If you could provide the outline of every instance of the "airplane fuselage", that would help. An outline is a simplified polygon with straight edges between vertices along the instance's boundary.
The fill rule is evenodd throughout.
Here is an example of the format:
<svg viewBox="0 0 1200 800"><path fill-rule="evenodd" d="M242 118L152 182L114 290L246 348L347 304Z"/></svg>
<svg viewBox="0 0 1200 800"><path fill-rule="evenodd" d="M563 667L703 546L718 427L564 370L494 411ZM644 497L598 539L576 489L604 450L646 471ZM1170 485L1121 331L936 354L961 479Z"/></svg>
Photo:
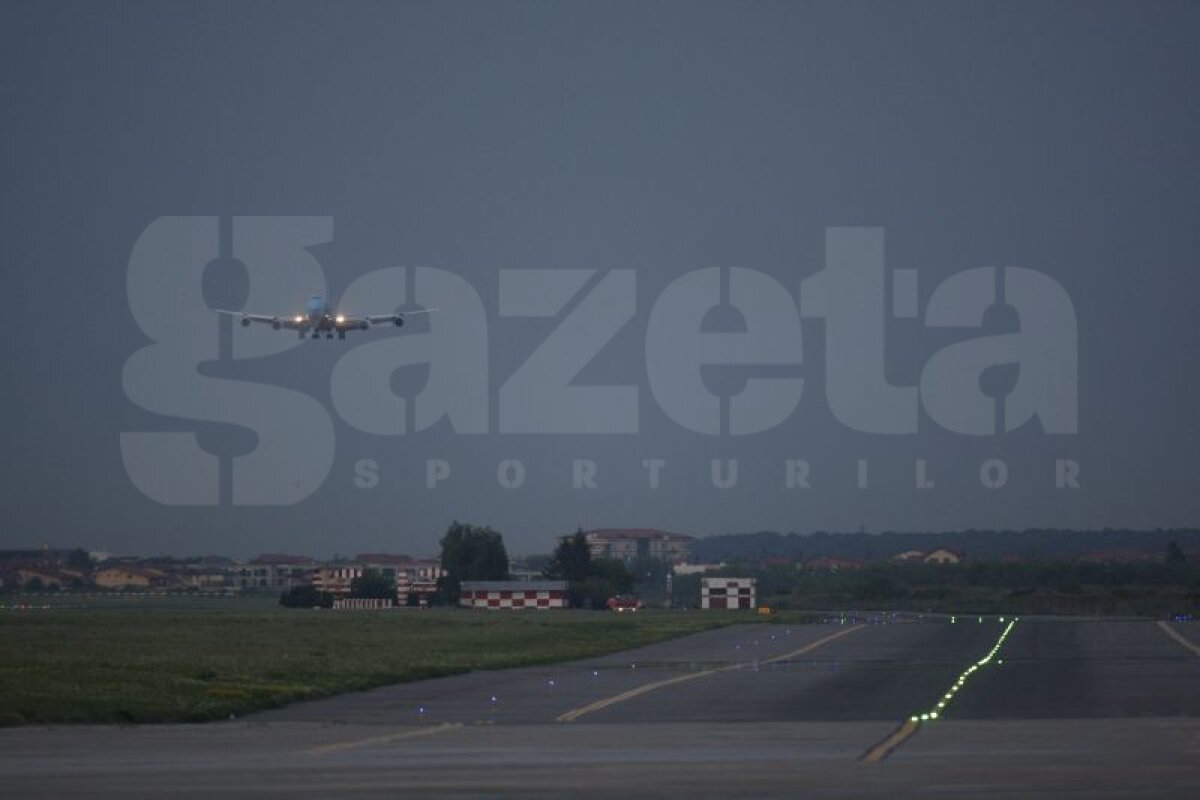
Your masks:
<svg viewBox="0 0 1200 800"><path fill-rule="evenodd" d="M336 320L330 309L328 302L321 296L314 295L309 300L306 307L306 327L314 331L336 330Z"/></svg>

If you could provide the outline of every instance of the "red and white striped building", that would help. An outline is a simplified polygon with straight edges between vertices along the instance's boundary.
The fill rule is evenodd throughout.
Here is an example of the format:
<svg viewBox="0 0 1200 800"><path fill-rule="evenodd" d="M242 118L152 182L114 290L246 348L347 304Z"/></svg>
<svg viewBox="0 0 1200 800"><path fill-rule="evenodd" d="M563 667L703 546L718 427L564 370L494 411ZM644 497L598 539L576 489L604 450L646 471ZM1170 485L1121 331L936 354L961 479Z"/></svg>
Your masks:
<svg viewBox="0 0 1200 800"><path fill-rule="evenodd" d="M564 609L567 605L567 581L544 580L542 581L464 581L461 585L460 605L464 607L484 609Z"/></svg>
<svg viewBox="0 0 1200 800"><path fill-rule="evenodd" d="M756 578L722 577L706 577L701 579L701 609L750 609L755 607L756 599Z"/></svg>

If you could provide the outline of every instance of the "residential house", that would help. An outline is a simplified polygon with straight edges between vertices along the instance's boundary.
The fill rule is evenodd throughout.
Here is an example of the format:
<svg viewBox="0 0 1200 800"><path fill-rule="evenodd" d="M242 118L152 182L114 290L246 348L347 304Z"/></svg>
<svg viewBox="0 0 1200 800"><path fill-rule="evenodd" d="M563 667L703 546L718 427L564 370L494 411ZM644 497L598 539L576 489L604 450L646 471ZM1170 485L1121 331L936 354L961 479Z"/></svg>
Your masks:
<svg viewBox="0 0 1200 800"><path fill-rule="evenodd" d="M161 571L132 564L120 564L101 569L96 571L93 576L96 586L103 589L117 590L128 589L147 589L162 583L164 575Z"/></svg>
<svg viewBox="0 0 1200 800"><path fill-rule="evenodd" d="M964 555L959 551L948 548L937 548L926 554L923 559L924 563L939 564L960 564L964 559Z"/></svg>

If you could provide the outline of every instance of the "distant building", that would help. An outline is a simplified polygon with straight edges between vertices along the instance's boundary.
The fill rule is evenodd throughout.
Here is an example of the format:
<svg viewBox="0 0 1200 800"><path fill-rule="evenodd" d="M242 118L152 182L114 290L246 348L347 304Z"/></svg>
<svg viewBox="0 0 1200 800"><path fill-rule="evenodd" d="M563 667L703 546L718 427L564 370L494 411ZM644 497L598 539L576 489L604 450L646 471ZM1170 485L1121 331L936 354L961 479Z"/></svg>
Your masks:
<svg viewBox="0 0 1200 800"><path fill-rule="evenodd" d="M94 573L94 581L97 587L104 589L118 590L125 589L143 589L162 584L165 574L155 569L151 569L131 564L125 564L101 569Z"/></svg>
<svg viewBox="0 0 1200 800"><path fill-rule="evenodd" d="M641 557L656 558L672 564L680 564L688 562L694 537L653 529L598 529L585 532L585 537L592 557L628 561Z"/></svg>
<svg viewBox="0 0 1200 800"><path fill-rule="evenodd" d="M756 579L745 577L706 577L701 579L701 609L750 609L756 606Z"/></svg>
<svg viewBox="0 0 1200 800"><path fill-rule="evenodd" d="M964 559L963 554L959 551L947 548L939 548L930 552L922 559L924 563L939 564L960 564Z"/></svg>
<svg viewBox="0 0 1200 800"><path fill-rule="evenodd" d="M513 610L530 609L566 609L567 581L542 581L464 581L461 585L460 606L477 609L509 609Z"/></svg>
<svg viewBox="0 0 1200 800"><path fill-rule="evenodd" d="M909 550L892 556L892 560L904 562L923 562L927 554L923 551L917 550Z"/></svg>
<svg viewBox="0 0 1200 800"><path fill-rule="evenodd" d="M426 605L437 590L437 580L445 574L438 560L424 560L414 559L405 564L397 565L396 579L397 587L397 602L401 605L410 605L410 598L415 596L417 604Z"/></svg>
<svg viewBox="0 0 1200 800"><path fill-rule="evenodd" d="M673 570L674 574L682 576L686 575L701 574L710 571L715 571L724 567L724 562L717 564L698 564L682 563L674 565Z"/></svg>
<svg viewBox="0 0 1200 800"><path fill-rule="evenodd" d="M362 565L348 565L322 566L317 569L313 577L312 585L319 591L336 595L348 595L351 590L351 584L354 579L361 577L364 571Z"/></svg>
<svg viewBox="0 0 1200 800"><path fill-rule="evenodd" d="M310 557L285 554L263 554L238 567L234 571L233 581L236 587L243 590L285 591L300 586L312 584L320 565Z"/></svg>
<svg viewBox="0 0 1200 800"><path fill-rule="evenodd" d="M426 559L414 559L404 555L376 554L361 554L353 563L316 568L311 584L320 591L342 596L348 595L351 591L353 580L369 572L376 572L396 584L397 604L408 605L410 596L415 595L419 604L425 602L437 591L437 581L444 573L438 561Z"/></svg>
<svg viewBox="0 0 1200 800"><path fill-rule="evenodd" d="M231 570L219 568L202 564L194 564L187 567L180 576L181 583L185 588L202 592L223 591L232 589Z"/></svg>
<svg viewBox="0 0 1200 800"><path fill-rule="evenodd" d="M33 581L35 586L40 583L42 588L47 589L52 587L60 589L67 588L72 585L78 585L82 580L83 574L73 570L59 569L51 567L34 567L30 568L20 568L15 571L20 586L27 589Z"/></svg>

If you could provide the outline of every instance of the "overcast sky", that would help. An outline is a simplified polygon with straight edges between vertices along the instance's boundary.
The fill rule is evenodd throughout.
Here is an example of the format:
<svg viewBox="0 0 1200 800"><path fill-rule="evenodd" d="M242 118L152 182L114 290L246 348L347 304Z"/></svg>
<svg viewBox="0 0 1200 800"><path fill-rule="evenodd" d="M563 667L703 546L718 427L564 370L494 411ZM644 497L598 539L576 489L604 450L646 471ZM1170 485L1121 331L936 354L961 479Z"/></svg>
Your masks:
<svg viewBox="0 0 1200 800"><path fill-rule="evenodd" d="M621 3L5 3L0 11L0 278L7 320L0 547L76 545L131 554L431 552L452 518L497 527L514 553L548 552L554 535L589 527L654 527L698 535L732 531L1194 526L1200 523L1196 473L1200 175L1200 7L1193 3ZM915 432L879 434L848 424L837 406L876 400L831 393L836 351L827 321L805 312L798 337L768 335L750 346L752 366L704 367L705 396L723 397L719 432L690 430L669 400L678 353L668 348L658 389L646 364L656 349L655 308L689 272L716 268L724 299L752 269L746 307L705 316L705 331L736 331L791 319L827 262L827 228L878 228L884 240L884 375L890 387L918 387L935 354L954 343L1021 329L1051 367L1020 366L1026 393L1073 419L1076 432L1049 431L1041 416L993 436L957 433L945 424L960 404L931 410L937 386L913 408ZM449 298L435 320L315 342L263 328L242 357L215 320L180 309L255 303L247 311L290 314L311 293L341 294L362 280L350 312L387 313L407 299ZM596 411L636 398L635 432L502 433L504 414L550 419L540 386L503 410L502 387L561 334L574 385L624 387ZM983 326L936 329L926 317L934 289L962 272L1003 267L991 287L1030 271L1046 278L1030 295L1069 303L985 315ZM796 408L768 429L739 435L728 411L751 378L804 379ZM238 234L271 238L250 216L318 218L281 277L238 248ZM192 252L131 263L167 217L195 218ZM408 397L406 433L369 431L347 406ZM139 356L157 337L134 312L140 296L158 303L186 345ZM436 411L435 375L487 418L481 433ZM172 258L198 258L211 245L225 258L183 280L154 282ZM307 464L276 481L296 502L262 505L280 457ZM424 291L416 266L459 277L469 292ZM591 270L527 285L501 270ZM714 487L710 460L738 460L737 485ZM271 458L250 460L260 442L244 421L273 426ZM524 483L505 489L496 471L506 458L521 462ZM786 459L804 460L809 488L786 488ZM979 470L989 458L1004 462L1004 486L989 489ZM172 497L201 496L199 505L156 501L131 469ZM575 458L593 463L595 488L573 488ZM1078 465L1078 489L1055 485L1059 459ZM1001 368L982 381L998 397L1017 390ZM916 276L915 299L893 306L893 284ZM396 367L426 342L438 365ZM633 302L604 288L632 274ZM432 458L450 469L432 490L426 484ZM646 459L665 461L652 489ZM1052 318L1045 334L1032 329L1038 313ZM918 458L931 488L916 488ZM572 313L587 335L570 339Z"/></svg>

